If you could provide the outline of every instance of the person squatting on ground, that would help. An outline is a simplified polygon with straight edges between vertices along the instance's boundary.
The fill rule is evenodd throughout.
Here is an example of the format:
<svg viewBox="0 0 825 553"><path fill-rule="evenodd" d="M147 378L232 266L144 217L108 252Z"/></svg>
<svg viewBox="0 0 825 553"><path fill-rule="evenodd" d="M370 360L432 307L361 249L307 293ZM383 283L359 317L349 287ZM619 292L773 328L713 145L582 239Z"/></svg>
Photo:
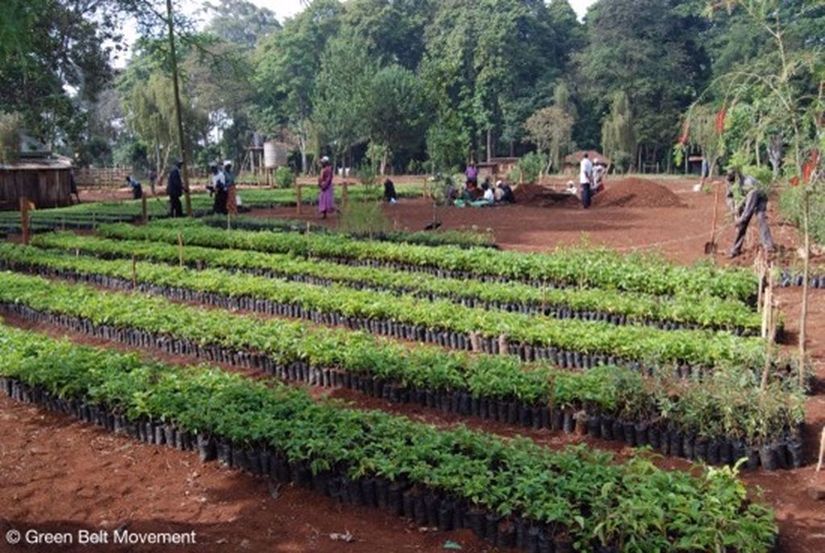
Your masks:
<svg viewBox="0 0 825 553"><path fill-rule="evenodd" d="M183 209L180 199L183 193L183 185L180 170L182 166L182 161L177 161L168 176L166 192L169 198L170 204L170 217L183 217Z"/></svg>
<svg viewBox="0 0 825 553"><path fill-rule="evenodd" d="M141 183L129 175L126 179L127 186L129 186L132 193L133 199L139 199L143 196Z"/></svg>
<svg viewBox="0 0 825 553"><path fill-rule="evenodd" d="M737 233L733 246L730 251L730 257L734 258L741 254L751 219L756 215L759 227L759 237L763 248L769 253L774 250L774 244L767 220L768 195L760 186L759 181L753 177L742 175L734 171L727 174L727 189L726 200L734 215ZM735 199L738 193L739 197L744 196L741 202L737 204Z"/></svg>
<svg viewBox="0 0 825 553"><path fill-rule="evenodd" d="M327 215L335 212L333 180L333 171L328 157L324 156L321 160L322 169L318 179L319 193L318 206L318 210L322 218L326 218Z"/></svg>
<svg viewBox="0 0 825 553"><path fill-rule="evenodd" d="M580 164L580 175L579 180L581 196L581 202L584 209L588 209L591 204L593 177L593 165L587 153L585 153Z"/></svg>
<svg viewBox="0 0 825 553"><path fill-rule="evenodd" d="M211 177L211 181L210 192L214 192L213 212L216 214L227 214L227 190L225 176L223 172L218 166L213 164L210 168L212 176Z"/></svg>
<svg viewBox="0 0 825 553"><path fill-rule="evenodd" d="M237 215L238 210L238 205L236 188L235 177L232 171L232 166L231 162L225 162L224 169L224 180L227 193L226 204L226 209L229 214Z"/></svg>

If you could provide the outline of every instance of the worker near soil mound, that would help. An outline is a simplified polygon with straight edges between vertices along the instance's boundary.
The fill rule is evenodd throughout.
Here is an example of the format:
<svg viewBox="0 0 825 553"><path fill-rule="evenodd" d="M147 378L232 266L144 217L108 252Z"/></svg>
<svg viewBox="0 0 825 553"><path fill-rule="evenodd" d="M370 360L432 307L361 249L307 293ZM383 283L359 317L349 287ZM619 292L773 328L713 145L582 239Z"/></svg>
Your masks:
<svg viewBox="0 0 825 553"><path fill-rule="evenodd" d="M129 174L126 178L126 182L130 189L131 190L133 199L140 199L142 196L142 187L140 182L135 179Z"/></svg>
<svg viewBox="0 0 825 553"><path fill-rule="evenodd" d="M581 202L584 209L589 209L591 204L592 195L593 173L593 166L588 153L584 153L580 166L580 176L579 180L581 195Z"/></svg>
<svg viewBox="0 0 825 553"><path fill-rule="evenodd" d="M774 244L767 220L768 195L762 188L758 180L751 176L742 175L737 171L732 171L727 174L727 203L733 208L737 233L733 246L730 252L730 257L734 258L740 255L743 247L751 219L756 215L758 221L760 241L764 249L769 253L774 250ZM737 204L735 199L737 195L744 198Z"/></svg>

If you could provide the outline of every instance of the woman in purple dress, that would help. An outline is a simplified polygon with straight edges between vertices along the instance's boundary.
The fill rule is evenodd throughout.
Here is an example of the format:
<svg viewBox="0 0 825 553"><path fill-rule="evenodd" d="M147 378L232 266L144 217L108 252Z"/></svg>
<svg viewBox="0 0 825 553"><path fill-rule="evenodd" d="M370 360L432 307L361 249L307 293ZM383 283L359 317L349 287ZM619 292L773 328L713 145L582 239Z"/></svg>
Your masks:
<svg viewBox="0 0 825 553"><path fill-rule="evenodd" d="M333 171L328 157L324 156L321 160L322 169L318 181L319 191L318 210L322 218L326 218L327 214L335 212L333 182Z"/></svg>

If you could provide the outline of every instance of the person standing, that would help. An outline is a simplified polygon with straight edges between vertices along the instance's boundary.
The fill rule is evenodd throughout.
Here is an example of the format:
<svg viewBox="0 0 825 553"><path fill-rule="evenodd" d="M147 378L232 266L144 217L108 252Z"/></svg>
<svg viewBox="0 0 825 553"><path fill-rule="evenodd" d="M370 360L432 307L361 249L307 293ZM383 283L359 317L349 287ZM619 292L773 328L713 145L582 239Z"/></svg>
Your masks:
<svg viewBox="0 0 825 553"><path fill-rule="evenodd" d="M235 176L232 171L232 166L231 162L226 162L224 166L224 178L227 192L226 207L228 213L235 215L237 214L237 206L236 189Z"/></svg>
<svg viewBox="0 0 825 553"><path fill-rule="evenodd" d="M597 158L594 163L593 170L593 184L592 195L598 194L600 192L604 189L604 179L606 171L606 167L603 161Z"/></svg>
<svg viewBox="0 0 825 553"><path fill-rule="evenodd" d="M729 195L733 198L733 188L737 187L740 194L745 196L736 208L735 219L737 234L729 257L734 258L740 255L743 247L751 219L756 215L759 227L760 242L767 253L771 253L774 249L774 244L767 220L768 195L761 187L758 180L750 176L740 175L736 172L731 172L727 176Z"/></svg>
<svg viewBox="0 0 825 553"><path fill-rule="evenodd" d="M148 179L152 196L156 196L155 188L158 178L157 171L153 168L149 170Z"/></svg>
<svg viewBox="0 0 825 553"><path fill-rule="evenodd" d="M217 164L213 164L211 167L212 178L211 176L211 186L215 193L213 208L213 212L216 214L227 214L227 188L224 174L218 166Z"/></svg>
<svg viewBox="0 0 825 553"><path fill-rule="evenodd" d="M591 204L591 200L593 177L593 164L589 158L589 154L585 151L580 166L580 176L579 180L581 195L581 201L584 209L588 209Z"/></svg>
<svg viewBox="0 0 825 553"><path fill-rule="evenodd" d="M478 184L478 170L476 166L475 162L471 161L467 167L465 173L466 181L472 183L477 186Z"/></svg>
<svg viewBox="0 0 825 553"><path fill-rule="evenodd" d="M319 193L318 210L322 218L326 218L328 214L335 212L333 181L333 171L328 157L324 155L321 159L322 169L318 179Z"/></svg>
<svg viewBox="0 0 825 553"><path fill-rule="evenodd" d="M182 166L182 161L178 160L168 176L166 191L170 202L170 216L174 218L183 216L183 210L180 198L183 193L183 185L180 170Z"/></svg>

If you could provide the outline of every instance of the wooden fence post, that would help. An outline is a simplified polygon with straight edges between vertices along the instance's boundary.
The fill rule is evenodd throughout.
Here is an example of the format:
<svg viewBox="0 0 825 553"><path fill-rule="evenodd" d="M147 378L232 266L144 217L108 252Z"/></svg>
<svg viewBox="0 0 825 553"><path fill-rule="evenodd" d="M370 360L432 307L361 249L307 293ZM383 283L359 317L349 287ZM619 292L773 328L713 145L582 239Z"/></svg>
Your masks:
<svg viewBox="0 0 825 553"><path fill-rule="evenodd" d="M30 240L29 213L30 203L27 197L21 197L19 201L21 220L21 226L22 240L24 245L29 245Z"/></svg>

